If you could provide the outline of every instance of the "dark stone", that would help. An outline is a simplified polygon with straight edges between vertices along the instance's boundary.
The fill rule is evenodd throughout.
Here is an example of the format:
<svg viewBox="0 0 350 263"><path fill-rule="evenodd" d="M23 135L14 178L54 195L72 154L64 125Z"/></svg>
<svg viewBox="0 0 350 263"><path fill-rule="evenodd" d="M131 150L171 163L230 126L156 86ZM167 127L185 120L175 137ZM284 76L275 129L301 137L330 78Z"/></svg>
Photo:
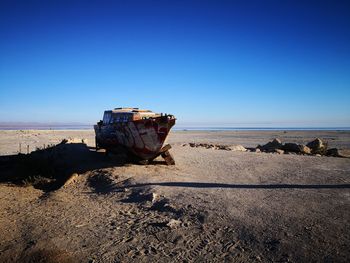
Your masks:
<svg viewBox="0 0 350 263"><path fill-rule="evenodd" d="M302 145L295 143L285 143L282 149L289 152L293 152L303 154L310 154L311 152L310 148L304 145Z"/></svg>
<svg viewBox="0 0 350 263"><path fill-rule="evenodd" d="M317 138L316 139L308 143L306 146L310 148L312 153L315 154L325 154L326 150L327 150L327 146L321 139Z"/></svg>
<svg viewBox="0 0 350 263"><path fill-rule="evenodd" d="M282 149L282 145L283 146L280 140L276 138L273 141L269 142L266 144L262 146L258 145L260 146L256 147L263 151L268 151L268 152L272 151L272 152L276 149Z"/></svg>
<svg viewBox="0 0 350 263"><path fill-rule="evenodd" d="M327 156L339 157L346 158L350 158L350 150L344 149L330 148L332 149L328 149L326 153Z"/></svg>
<svg viewBox="0 0 350 263"><path fill-rule="evenodd" d="M338 150L337 148L330 148L332 149L328 149L326 153L327 157L328 156L338 157L338 153L339 155Z"/></svg>

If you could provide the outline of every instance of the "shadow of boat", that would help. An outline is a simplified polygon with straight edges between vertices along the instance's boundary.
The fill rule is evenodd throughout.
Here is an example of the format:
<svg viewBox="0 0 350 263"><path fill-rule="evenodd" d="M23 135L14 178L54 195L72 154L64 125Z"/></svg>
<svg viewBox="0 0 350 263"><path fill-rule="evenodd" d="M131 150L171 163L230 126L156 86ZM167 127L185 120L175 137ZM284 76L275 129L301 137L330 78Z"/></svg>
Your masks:
<svg viewBox="0 0 350 263"><path fill-rule="evenodd" d="M12 184L25 186L26 185L31 185L46 192L52 191L61 188L73 173L83 174L88 171L112 167L121 166L131 162L125 154L110 154L107 156L104 152L98 151L94 148L90 147L83 143L62 143L43 149L39 149L29 154L20 154L4 156L0 156L0 183Z"/></svg>

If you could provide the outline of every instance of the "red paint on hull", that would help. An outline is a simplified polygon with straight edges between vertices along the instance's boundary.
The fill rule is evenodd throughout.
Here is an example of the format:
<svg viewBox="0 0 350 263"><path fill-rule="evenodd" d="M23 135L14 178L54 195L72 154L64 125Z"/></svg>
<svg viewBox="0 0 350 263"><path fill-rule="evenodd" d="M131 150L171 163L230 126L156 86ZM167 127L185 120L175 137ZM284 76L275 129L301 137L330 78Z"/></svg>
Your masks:
<svg viewBox="0 0 350 263"><path fill-rule="evenodd" d="M142 159L149 160L159 155L159 153L165 141L170 130L174 125L176 119L171 115L165 115L156 117L132 121L111 123L106 124L100 123L94 126L96 137L96 141L99 147L111 150L115 149L121 146L122 147L129 152Z"/></svg>

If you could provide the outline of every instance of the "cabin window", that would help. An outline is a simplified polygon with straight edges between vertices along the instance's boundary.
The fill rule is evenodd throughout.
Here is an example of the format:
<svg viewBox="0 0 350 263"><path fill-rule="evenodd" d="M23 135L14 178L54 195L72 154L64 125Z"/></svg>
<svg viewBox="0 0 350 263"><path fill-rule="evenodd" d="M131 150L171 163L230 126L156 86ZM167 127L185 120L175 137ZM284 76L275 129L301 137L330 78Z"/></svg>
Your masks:
<svg viewBox="0 0 350 263"><path fill-rule="evenodd" d="M127 114L119 114L115 117L115 121L118 122L128 122L129 120L129 115Z"/></svg>
<svg viewBox="0 0 350 263"><path fill-rule="evenodd" d="M113 124L114 123L118 123L119 121L119 116L118 115L114 115L112 119Z"/></svg>
<svg viewBox="0 0 350 263"><path fill-rule="evenodd" d="M106 124L120 123L124 122L128 122L132 120L132 114L118 113L109 113L109 112L104 114L103 123Z"/></svg>
<svg viewBox="0 0 350 263"><path fill-rule="evenodd" d="M111 117L111 113L105 113L104 115L103 122L104 124L108 124L110 121Z"/></svg>

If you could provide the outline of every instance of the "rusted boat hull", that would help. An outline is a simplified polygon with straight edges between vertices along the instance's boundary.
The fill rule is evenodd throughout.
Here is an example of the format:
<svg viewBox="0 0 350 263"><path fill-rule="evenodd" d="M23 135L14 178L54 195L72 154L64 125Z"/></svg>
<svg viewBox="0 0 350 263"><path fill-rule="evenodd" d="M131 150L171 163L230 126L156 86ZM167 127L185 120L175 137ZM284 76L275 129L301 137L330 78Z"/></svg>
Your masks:
<svg viewBox="0 0 350 263"><path fill-rule="evenodd" d="M167 137L170 130L175 123L175 118L170 118L167 116L163 116L159 117L125 122L121 122L108 125L94 125L96 136L96 143L98 148L103 148L111 151L116 150L120 151L121 148L142 160L151 160L158 156Z"/></svg>

